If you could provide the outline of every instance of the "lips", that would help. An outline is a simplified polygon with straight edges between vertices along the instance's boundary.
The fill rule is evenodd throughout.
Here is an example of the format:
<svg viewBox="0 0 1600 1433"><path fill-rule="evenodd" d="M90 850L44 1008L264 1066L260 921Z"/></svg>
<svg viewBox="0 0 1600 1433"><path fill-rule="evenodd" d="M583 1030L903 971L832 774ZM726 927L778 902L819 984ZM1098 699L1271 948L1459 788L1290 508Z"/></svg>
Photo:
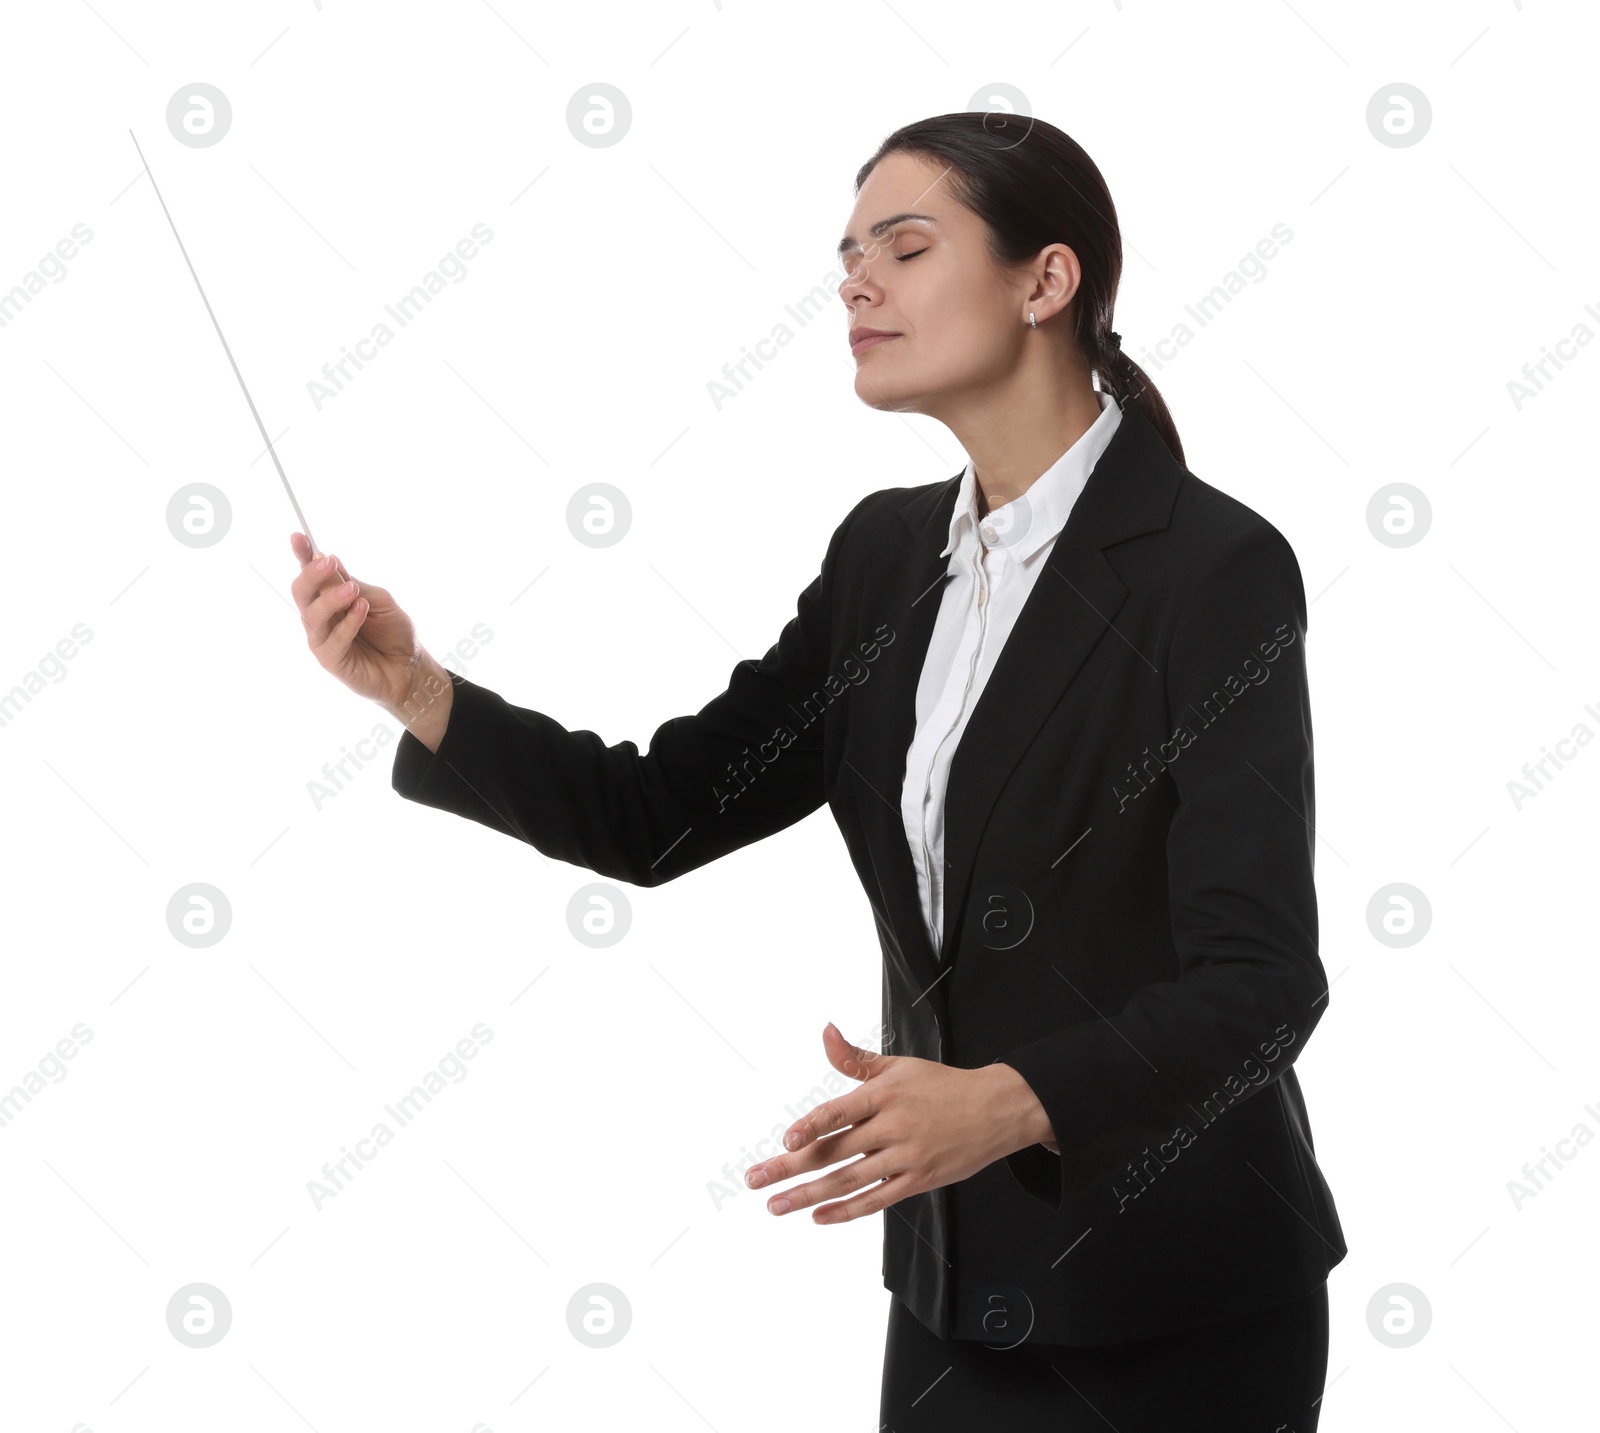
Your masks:
<svg viewBox="0 0 1600 1433"><path fill-rule="evenodd" d="M849 330L849 340L852 354L856 354L900 335L896 332L862 327Z"/></svg>

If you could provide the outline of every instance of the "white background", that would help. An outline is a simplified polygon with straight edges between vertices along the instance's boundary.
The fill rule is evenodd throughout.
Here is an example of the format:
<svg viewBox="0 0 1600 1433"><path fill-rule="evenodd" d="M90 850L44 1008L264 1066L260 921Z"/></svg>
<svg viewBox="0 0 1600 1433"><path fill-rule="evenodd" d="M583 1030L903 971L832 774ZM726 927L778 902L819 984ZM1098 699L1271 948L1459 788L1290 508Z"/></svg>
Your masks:
<svg viewBox="0 0 1600 1433"><path fill-rule="evenodd" d="M629 889L629 936L593 951L568 934L568 900L594 877L468 822L405 803L388 786L392 743L318 810L307 784L385 717L320 672L289 601L291 510L127 132L135 129L320 544L398 597L440 656L481 622L493 635L460 670L512 700L641 749L662 720L700 707L778 636L842 515L867 491L952 476L966 459L942 427L869 411L853 397L842 306L800 329L784 311L830 274L857 167L891 129L1007 83L1088 148L1115 195L1127 259L1115 324L1170 403L1193 471L1259 510L1292 540L1306 581L1317 760L1319 893L1331 1008L1297 1065L1351 1252L1334 1274L1325 1428L1571 1428L1588 1419L1598 1150L1588 1145L1518 1210L1506 1186L1578 1123L1600 1131L1591 902L1598 750L1589 745L1518 811L1506 783L1600 706L1594 647L1594 345L1518 409L1506 384L1594 314L1594 11L1574 4L1070 3L783 6L735 0L614 6L96 3L7 9L2 292L82 222L94 237L0 333L6 499L0 692L22 682L80 622L93 637L0 732L9 875L0 1091L21 1082L80 1021L93 1037L0 1131L6 1253L4 1426L36 1430L875 1427L886 1307L879 1217L826 1228L711 1189L826 1076L824 1022L866 1044L879 1016L879 953L869 909L827 813L658 890ZM319 1211L306 1186L481 1020L494 1036L449 1089ZM495 235L453 284L319 412L306 387L480 221ZM1279 222L1293 233L1265 274L1163 368L1150 349ZM620 487L634 513L626 540L599 550L573 540L566 504L589 481ZM1398 80L1429 96L1433 128L1412 148L1383 146L1366 128L1368 98ZM168 99L198 81L230 97L233 128L213 148L184 147L166 129ZM629 96L633 127L614 147L585 147L566 128L569 97L598 80ZM220 1288L233 1308L228 1336L198 1351L168 1333L167 1301L192 1281ZM168 532L168 500L194 481L221 487L233 507L226 539L195 550ZM1427 493L1433 525L1419 544L1391 549L1367 529L1368 500L1396 480ZM233 907L226 938L194 950L168 932L168 900L193 881L217 886ZM614 1347L590 1349L568 1332L568 1300L594 1282L623 1292L633 1323ZM1393 881L1426 893L1432 928L1404 950L1372 937L1367 902ZM1372 1335L1368 1301L1395 1282L1426 1296L1432 1328L1404 1350ZM796 338L719 412L707 384L782 321Z"/></svg>

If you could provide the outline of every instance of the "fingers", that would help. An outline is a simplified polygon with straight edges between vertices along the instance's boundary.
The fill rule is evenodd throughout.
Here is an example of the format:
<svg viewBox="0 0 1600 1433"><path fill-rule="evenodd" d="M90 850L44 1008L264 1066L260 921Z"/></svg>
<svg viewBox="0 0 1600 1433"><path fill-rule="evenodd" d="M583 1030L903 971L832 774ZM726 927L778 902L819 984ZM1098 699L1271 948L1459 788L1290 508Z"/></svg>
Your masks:
<svg viewBox="0 0 1600 1433"><path fill-rule="evenodd" d="M745 1176L747 1188L762 1188L795 1176L827 1167L840 1161L869 1151L877 1141L864 1127L857 1126L812 1142L800 1151L775 1157L751 1166Z"/></svg>
<svg viewBox="0 0 1600 1433"><path fill-rule="evenodd" d="M301 570L291 583L291 591L301 615L309 645L326 668L333 670L340 666L370 606L369 602L360 600L360 586L353 580L346 580L339 575L338 558L330 554L313 556L310 543L301 532L291 535L291 546L301 564Z"/></svg>
<svg viewBox="0 0 1600 1433"><path fill-rule="evenodd" d="M821 1178L774 1196L768 1202L768 1210L777 1216L855 1195L846 1205L834 1204L818 1209L812 1218L819 1223L835 1222L875 1212L907 1193L912 1182L908 1175L893 1168L890 1152L886 1150L867 1155ZM889 1185L897 1180L901 1182L893 1192Z"/></svg>
<svg viewBox="0 0 1600 1433"><path fill-rule="evenodd" d="M304 533L297 531L290 535L291 548L301 565L302 570L315 560L321 560L326 556L313 546L310 539ZM342 582L348 575L339 568L338 559L330 559L326 570L337 576Z"/></svg>
<svg viewBox="0 0 1600 1433"><path fill-rule="evenodd" d="M346 656L370 608L365 598L358 597L352 602L342 616L320 641L314 636L310 642L322 665L330 671L336 670L343 665Z"/></svg>
<svg viewBox="0 0 1600 1433"><path fill-rule="evenodd" d="M290 534L291 549L300 565L300 577L305 578L309 585L303 589L309 598L316 590L310 575L330 576L337 582L346 581L349 574L341 568L339 558L318 552L304 533L296 531ZM301 589L295 589L298 598Z"/></svg>
<svg viewBox="0 0 1600 1433"><path fill-rule="evenodd" d="M890 1175L851 1199L817 1208L812 1215L815 1224L832 1224L846 1222L867 1215L874 1214L925 1187L909 1171Z"/></svg>
<svg viewBox="0 0 1600 1433"><path fill-rule="evenodd" d="M863 1085L843 1096L816 1107L791 1126L784 1136L784 1147L792 1152L802 1150L813 1141L847 1127L859 1124L879 1109L879 1092L868 1085Z"/></svg>
<svg viewBox="0 0 1600 1433"><path fill-rule="evenodd" d="M300 571L290 585L306 632L308 644L325 670L342 675L349 663L349 652L371 610L373 597L391 605L388 594L374 587L364 596L358 583L343 574L337 556L317 553L308 537L300 531L290 535L291 549L300 564Z"/></svg>
<svg viewBox="0 0 1600 1433"><path fill-rule="evenodd" d="M324 555L313 560L307 558L291 584L291 590L313 645L326 638L334 621L348 606L355 590L339 573L337 556Z"/></svg>
<svg viewBox="0 0 1600 1433"><path fill-rule="evenodd" d="M300 542L294 544L296 555L301 564L299 572L291 583L291 591L299 607L304 608L318 592L324 580L333 571L328 556L313 559L301 533L296 535Z"/></svg>
<svg viewBox="0 0 1600 1433"><path fill-rule="evenodd" d="M319 636L327 633L335 622L358 597L364 601L367 610L393 608L393 600L386 590L376 585L351 579L333 586L336 578L329 578L330 583L312 603L306 611L308 631L315 628Z"/></svg>
<svg viewBox="0 0 1600 1433"><path fill-rule="evenodd" d="M339 584L335 581L323 589L303 611L302 615L310 646L317 650L330 640L337 623L349 614L362 600L360 587L353 579ZM370 610L370 601L366 601L362 611Z"/></svg>

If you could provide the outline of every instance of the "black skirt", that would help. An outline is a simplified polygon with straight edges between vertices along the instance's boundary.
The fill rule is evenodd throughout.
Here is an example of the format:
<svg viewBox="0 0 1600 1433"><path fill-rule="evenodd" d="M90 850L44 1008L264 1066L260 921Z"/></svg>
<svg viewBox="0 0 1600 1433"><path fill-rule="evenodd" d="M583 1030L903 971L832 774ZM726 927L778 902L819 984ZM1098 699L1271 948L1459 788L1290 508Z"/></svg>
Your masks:
<svg viewBox="0 0 1600 1433"><path fill-rule="evenodd" d="M991 1426L1013 1433L1106 1433L1111 1427L1122 1433L1316 1433L1326 1373L1328 1350L1328 1296L1325 1282L1309 1296L1226 1320L1147 1339L1100 1348L1027 1344L996 1349L977 1342L940 1340L896 1296L891 1298L879 1418L884 1433L953 1433Z"/></svg>

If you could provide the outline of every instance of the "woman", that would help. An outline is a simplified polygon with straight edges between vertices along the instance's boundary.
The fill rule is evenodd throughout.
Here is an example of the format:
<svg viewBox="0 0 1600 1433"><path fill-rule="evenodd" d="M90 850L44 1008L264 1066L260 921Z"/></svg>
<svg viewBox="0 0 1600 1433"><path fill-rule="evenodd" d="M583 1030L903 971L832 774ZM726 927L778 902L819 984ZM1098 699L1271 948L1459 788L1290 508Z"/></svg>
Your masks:
<svg viewBox="0 0 1600 1433"><path fill-rule="evenodd" d="M1292 1062L1327 1006L1312 875L1314 813L1303 584L1292 549L1265 518L1188 472L1169 411L1111 328L1122 244L1102 175L1071 138L1041 121L963 112L905 126L862 167L841 253L858 398L879 410L926 413L948 425L972 459L955 478L870 493L845 517L779 641L697 714L665 722L646 751L571 731L438 666L385 590L348 580L297 533L294 592L319 664L405 722L391 780L404 797L478 821L612 879L654 886L789 825L828 802L872 905L884 959L884 1053L856 1049L828 1025L827 1056L859 1084L794 1123L785 1152L748 1170L752 1188L803 1177L768 1204L827 1223L886 1210L883 1274L892 1297L879 1421L899 1432L971 1428L980 1414L1018 1429L1314 1430L1327 1361L1327 1273L1346 1253L1337 1215L1317 1164Z"/></svg>

